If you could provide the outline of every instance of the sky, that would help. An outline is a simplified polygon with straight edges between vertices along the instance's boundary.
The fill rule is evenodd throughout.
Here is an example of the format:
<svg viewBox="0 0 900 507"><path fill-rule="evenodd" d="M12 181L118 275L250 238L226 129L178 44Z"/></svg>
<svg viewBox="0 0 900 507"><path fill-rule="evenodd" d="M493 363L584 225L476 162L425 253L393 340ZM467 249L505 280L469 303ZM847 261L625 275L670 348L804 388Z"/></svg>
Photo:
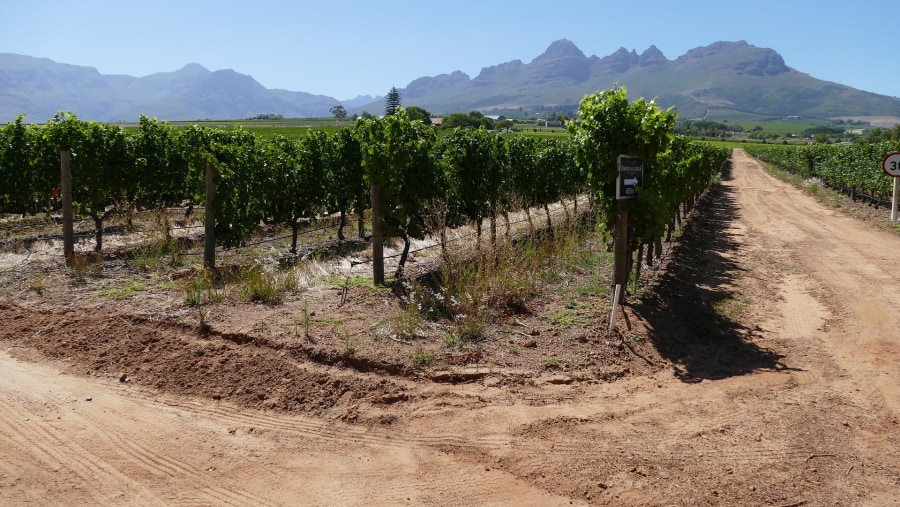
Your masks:
<svg viewBox="0 0 900 507"><path fill-rule="evenodd" d="M474 79L482 68L514 60L530 62L556 40L569 39L587 55L607 56L621 47L640 53L655 44L671 61L692 49L716 42L746 40L750 45L777 50L788 66L819 79L900 98L900 73L895 0L859 0L854 2L788 1L601 0L517 0L389 1L319 0L311 1L163 0L143 1L121 0L0 0L0 52L48 58L59 63L93 67L103 74L123 74L140 77L159 72L171 72L193 62L212 70L231 69L251 76L266 87L320 94L346 101L360 95L385 95L393 85L402 89L414 79L461 70Z"/></svg>

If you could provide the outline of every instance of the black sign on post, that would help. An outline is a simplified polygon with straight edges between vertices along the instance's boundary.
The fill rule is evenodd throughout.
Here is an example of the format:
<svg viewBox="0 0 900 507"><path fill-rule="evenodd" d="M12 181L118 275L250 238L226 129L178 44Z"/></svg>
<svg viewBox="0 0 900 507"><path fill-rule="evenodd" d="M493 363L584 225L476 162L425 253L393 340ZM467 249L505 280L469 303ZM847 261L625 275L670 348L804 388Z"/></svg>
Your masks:
<svg viewBox="0 0 900 507"><path fill-rule="evenodd" d="M616 196L617 200L637 199L637 192L636 188L642 185L643 177L643 164L640 158L625 155L618 155L618 162L619 174L617 179Z"/></svg>

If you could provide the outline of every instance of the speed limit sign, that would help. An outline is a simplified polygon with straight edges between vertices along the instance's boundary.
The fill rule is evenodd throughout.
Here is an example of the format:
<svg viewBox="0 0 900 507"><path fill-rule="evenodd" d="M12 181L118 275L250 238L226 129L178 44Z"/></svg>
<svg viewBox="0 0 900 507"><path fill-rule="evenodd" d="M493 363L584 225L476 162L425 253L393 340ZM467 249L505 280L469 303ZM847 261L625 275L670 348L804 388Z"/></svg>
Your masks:
<svg viewBox="0 0 900 507"><path fill-rule="evenodd" d="M882 165L883 172L893 178L893 187L891 209L891 222L898 221L898 210L900 210L900 152L893 152L884 157Z"/></svg>
<svg viewBox="0 0 900 507"><path fill-rule="evenodd" d="M900 152L894 152L887 155L883 160L882 167L885 174L892 177L896 178L900 177Z"/></svg>

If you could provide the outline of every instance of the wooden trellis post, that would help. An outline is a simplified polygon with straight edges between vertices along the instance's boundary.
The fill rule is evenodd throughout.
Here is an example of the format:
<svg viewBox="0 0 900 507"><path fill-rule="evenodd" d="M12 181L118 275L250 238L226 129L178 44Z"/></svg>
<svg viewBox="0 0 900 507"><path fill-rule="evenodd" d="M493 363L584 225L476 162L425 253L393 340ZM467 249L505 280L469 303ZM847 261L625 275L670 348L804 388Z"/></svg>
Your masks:
<svg viewBox="0 0 900 507"><path fill-rule="evenodd" d="M71 153L67 150L60 150L61 182L60 188L62 200L64 256L66 260L67 264L71 263L74 256L74 217L72 201L72 186Z"/></svg>

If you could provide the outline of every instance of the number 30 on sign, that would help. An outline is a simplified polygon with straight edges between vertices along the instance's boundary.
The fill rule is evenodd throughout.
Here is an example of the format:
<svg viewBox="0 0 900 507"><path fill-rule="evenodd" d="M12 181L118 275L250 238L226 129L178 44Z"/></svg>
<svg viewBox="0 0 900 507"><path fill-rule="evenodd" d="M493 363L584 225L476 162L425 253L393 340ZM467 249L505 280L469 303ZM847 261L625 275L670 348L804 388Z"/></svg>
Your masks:
<svg viewBox="0 0 900 507"><path fill-rule="evenodd" d="M885 174L892 177L896 178L900 177L900 152L894 152L887 155L883 160L882 167Z"/></svg>

